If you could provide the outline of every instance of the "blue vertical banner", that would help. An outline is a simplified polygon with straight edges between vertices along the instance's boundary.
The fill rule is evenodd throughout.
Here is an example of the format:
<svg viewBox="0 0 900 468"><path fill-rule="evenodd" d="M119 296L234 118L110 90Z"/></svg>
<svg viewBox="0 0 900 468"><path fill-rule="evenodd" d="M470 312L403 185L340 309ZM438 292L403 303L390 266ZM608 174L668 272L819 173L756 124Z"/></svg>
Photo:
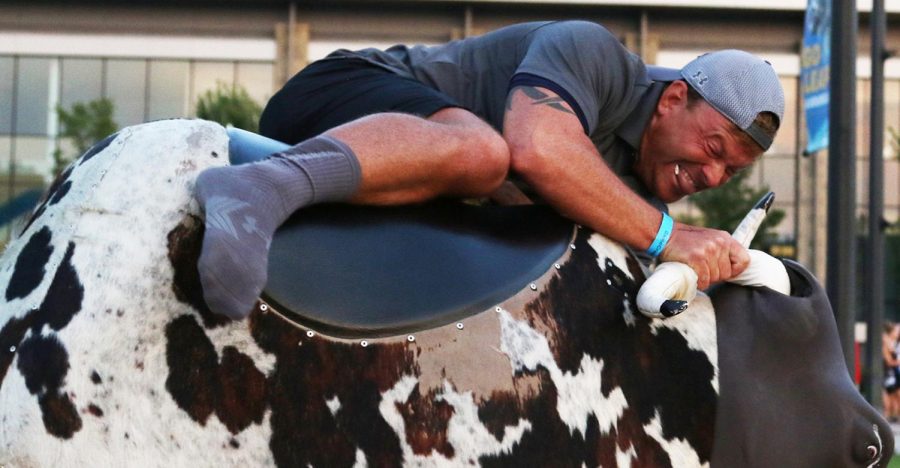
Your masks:
<svg viewBox="0 0 900 468"><path fill-rule="evenodd" d="M808 0L804 24L804 32L801 59L801 88L805 110L807 133L808 137L806 151L809 154L829 146L829 96L831 21L831 0Z"/></svg>

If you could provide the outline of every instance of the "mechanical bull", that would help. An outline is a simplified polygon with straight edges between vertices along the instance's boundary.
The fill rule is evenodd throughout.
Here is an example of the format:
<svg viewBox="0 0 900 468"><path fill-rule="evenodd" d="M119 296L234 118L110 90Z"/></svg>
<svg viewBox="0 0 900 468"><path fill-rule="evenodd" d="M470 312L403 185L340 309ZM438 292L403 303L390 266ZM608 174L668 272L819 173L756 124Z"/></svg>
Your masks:
<svg viewBox="0 0 900 468"><path fill-rule="evenodd" d="M535 208L442 207L422 210L410 222L404 208L375 215L344 212L338 207L310 210L313 224L296 232L320 232L314 246L274 245L269 289L247 321L229 322L210 312L203 303L196 268L204 223L191 194L194 178L205 168L228 163L228 141L223 127L202 121L163 121L125 129L98 144L59 176L20 235L3 254L0 271L0 467L167 466L544 466L765 467L886 466L893 444L890 428L854 389L843 364L829 302L812 276L797 264L787 263L793 290L791 297L765 289L725 285L695 299L683 315L655 321L636 313L634 297L645 276L635 259L617 244ZM310 270L305 274L274 258L293 258ZM394 258L405 245L420 262ZM332 303L330 311L304 306L302 301ZM377 262L357 259L388 247ZM390 237L404 228L413 234L404 239Z"/></svg>

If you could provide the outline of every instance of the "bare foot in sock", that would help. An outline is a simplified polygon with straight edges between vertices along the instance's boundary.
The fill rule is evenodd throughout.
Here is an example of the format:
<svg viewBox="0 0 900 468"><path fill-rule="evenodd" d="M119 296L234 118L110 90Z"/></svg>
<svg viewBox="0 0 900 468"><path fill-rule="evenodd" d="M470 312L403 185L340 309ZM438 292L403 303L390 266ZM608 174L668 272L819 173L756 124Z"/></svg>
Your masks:
<svg viewBox="0 0 900 468"><path fill-rule="evenodd" d="M252 181L243 176L240 166L210 169L198 177L195 196L206 211L206 224L202 250L198 265L203 286L205 299L211 310L234 319L242 319L249 314L266 282L269 246L275 230L282 221L280 201L256 187Z"/></svg>
<svg viewBox="0 0 900 468"><path fill-rule="evenodd" d="M275 230L291 213L304 206L317 202L342 200L352 196L359 184L359 166L355 156L345 144L333 139L321 136L302 143L285 152L258 163L209 169L200 174L195 184L195 195L206 213L205 233L198 267L205 300L212 311L236 319L243 319L250 313L266 283L269 247Z"/></svg>

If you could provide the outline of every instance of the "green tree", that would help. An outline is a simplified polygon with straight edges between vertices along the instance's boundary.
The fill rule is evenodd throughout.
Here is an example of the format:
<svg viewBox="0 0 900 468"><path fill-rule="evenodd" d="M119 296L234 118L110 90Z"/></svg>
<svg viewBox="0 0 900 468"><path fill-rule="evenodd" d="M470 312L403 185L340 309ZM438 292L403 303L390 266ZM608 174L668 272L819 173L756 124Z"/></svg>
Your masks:
<svg viewBox="0 0 900 468"><path fill-rule="evenodd" d="M741 171L736 174L723 186L698 193L691 196L691 200L701 213L700 217L690 219L680 218L681 222L687 222L730 232L734 230L747 213L762 196L769 192L768 186L757 189L748 186L745 182L749 175L749 171ZM778 235L773 230L784 218L786 213L782 210L771 208L753 241L751 247L757 249L763 249L773 243Z"/></svg>
<svg viewBox="0 0 900 468"><path fill-rule="evenodd" d="M76 154L66 155L59 147L53 152L54 164L54 173L59 173L75 158L87 151L93 144L118 130L118 124L113 120L114 104L109 98L102 98L84 103L78 102L73 104L71 108L67 110L60 106L56 108L60 126L60 137L70 142Z"/></svg>
<svg viewBox="0 0 900 468"><path fill-rule="evenodd" d="M258 123L262 110L262 106L252 99L244 88L239 85L229 85L219 81L215 89L206 91L198 98L196 114L199 118L216 122L225 125L230 125L244 130L258 132Z"/></svg>

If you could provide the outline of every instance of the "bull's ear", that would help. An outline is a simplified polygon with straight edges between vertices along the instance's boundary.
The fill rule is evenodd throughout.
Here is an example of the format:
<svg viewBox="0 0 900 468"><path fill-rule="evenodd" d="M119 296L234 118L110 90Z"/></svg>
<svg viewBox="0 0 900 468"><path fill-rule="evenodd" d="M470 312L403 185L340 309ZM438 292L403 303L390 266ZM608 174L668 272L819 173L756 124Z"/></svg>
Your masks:
<svg viewBox="0 0 900 468"><path fill-rule="evenodd" d="M837 336L836 326L829 301L822 287L812 274L799 264L789 260L783 260L791 285L791 295L782 294L767 287L749 287L726 283L710 289L708 293L715 307L717 318L721 325L740 336L750 333L753 339L763 346L763 341L771 340L769 344L774 346L787 341L794 342L804 342L816 337L831 339L831 335Z"/></svg>
<svg viewBox="0 0 900 468"><path fill-rule="evenodd" d="M809 297L813 296L816 290L821 290L821 286L811 273L804 267L795 261L787 259L781 259L785 265L791 284L791 295L795 297Z"/></svg>
<svg viewBox="0 0 900 468"><path fill-rule="evenodd" d="M825 333L830 333L833 323L830 304L821 286L811 273L798 263L788 260L783 260L791 283L791 295L787 296L764 288L753 291L753 309L758 312L760 319L764 322L766 327L782 339L793 341L805 342Z"/></svg>

